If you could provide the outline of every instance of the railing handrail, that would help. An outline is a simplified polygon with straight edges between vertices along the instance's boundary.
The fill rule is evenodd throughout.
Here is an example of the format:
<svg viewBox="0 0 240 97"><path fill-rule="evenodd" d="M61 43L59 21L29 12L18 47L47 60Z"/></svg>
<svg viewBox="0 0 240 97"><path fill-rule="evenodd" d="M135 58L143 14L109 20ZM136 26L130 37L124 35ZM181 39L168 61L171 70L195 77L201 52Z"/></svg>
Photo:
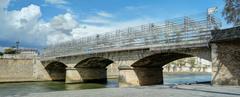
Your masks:
<svg viewBox="0 0 240 97"><path fill-rule="evenodd" d="M47 57L66 55L74 53L79 54L79 53L83 54L94 53L100 51L103 49L107 52L107 51L111 51L111 49L118 48L122 49L128 47L130 48L135 47L139 47L143 46L148 47L152 45L179 43L181 43L193 41L202 41L210 40L211 36L212 35L208 32L211 30L216 28L214 27L219 27L220 23L213 15L209 15L202 17L199 16L194 18L187 16L181 18L173 19L165 21L165 24L153 23L138 26L134 27L130 27L126 29L121 30L117 30L113 32L110 33L100 34L94 36L84 37L80 39L76 40L69 41L58 44L48 46L48 48L46 48L43 56L49 56Z"/></svg>

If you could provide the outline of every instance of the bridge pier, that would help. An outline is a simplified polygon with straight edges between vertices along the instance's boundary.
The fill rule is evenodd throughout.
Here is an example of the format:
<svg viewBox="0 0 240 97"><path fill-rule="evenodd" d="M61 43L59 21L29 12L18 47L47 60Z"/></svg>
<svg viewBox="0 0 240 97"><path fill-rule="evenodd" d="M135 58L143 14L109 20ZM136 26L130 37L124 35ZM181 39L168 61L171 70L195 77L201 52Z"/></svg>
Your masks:
<svg viewBox="0 0 240 97"><path fill-rule="evenodd" d="M83 82L82 78L77 69L78 68L71 67L67 67L66 70L66 74L65 83L78 83Z"/></svg>
<svg viewBox="0 0 240 97"><path fill-rule="evenodd" d="M77 68L69 67L71 68L66 68L66 79L65 83L106 83L107 81L106 69L104 68L89 68L85 67Z"/></svg>
<svg viewBox="0 0 240 97"><path fill-rule="evenodd" d="M211 45L212 51L212 84L215 85L238 85L239 87L240 83L240 46L239 41L234 41L236 42L227 42L215 43Z"/></svg>
<svg viewBox="0 0 240 97"><path fill-rule="evenodd" d="M119 86L122 87L133 86L137 86L150 85L163 84L163 75L162 71L163 71L162 67L132 67L124 66L120 66L119 69Z"/></svg>

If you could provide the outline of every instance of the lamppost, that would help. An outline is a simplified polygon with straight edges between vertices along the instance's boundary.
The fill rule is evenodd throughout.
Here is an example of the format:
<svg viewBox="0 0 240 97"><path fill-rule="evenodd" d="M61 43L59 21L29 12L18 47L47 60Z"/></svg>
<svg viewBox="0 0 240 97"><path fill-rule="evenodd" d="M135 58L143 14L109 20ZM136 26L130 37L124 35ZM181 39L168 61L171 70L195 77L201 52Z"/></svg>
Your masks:
<svg viewBox="0 0 240 97"><path fill-rule="evenodd" d="M16 52L19 53L19 46L20 42L18 40L16 43Z"/></svg>

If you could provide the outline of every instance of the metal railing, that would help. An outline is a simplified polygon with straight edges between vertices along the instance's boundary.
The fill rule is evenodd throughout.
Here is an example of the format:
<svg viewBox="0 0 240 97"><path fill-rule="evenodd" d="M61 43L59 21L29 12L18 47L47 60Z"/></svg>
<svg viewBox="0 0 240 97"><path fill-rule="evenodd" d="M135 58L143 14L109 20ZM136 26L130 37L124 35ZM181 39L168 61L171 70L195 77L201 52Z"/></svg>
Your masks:
<svg viewBox="0 0 240 97"><path fill-rule="evenodd" d="M98 34L93 36L87 37L82 38L77 40L73 40L48 46L44 51L42 57L57 57L74 55L94 53L114 51L118 51L132 49L138 49L154 47L164 47L178 45L195 44L200 43L198 44L207 43L211 38L211 34L210 30L212 30L220 27L222 25L219 21L215 16L211 15L201 14L191 16L187 16L179 18L168 20L162 23L152 23L138 26L134 27L130 27L126 29L117 30L112 32L110 32L103 34Z"/></svg>

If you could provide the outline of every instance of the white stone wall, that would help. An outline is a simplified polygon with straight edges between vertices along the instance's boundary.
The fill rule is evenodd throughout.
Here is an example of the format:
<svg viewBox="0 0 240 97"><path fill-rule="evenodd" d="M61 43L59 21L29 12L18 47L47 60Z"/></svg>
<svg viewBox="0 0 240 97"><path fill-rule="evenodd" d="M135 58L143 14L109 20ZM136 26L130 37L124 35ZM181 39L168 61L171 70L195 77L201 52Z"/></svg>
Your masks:
<svg viewBox="0 0 240 97"><path fill-rule="evenodd" d="M163 72L211 72L211 67L210 66L206 67L193 67L193 68L185 66L180 67L174 66L176 67L169 67L171 68L165 67L163 68Z"/></svg>
<svg viewBox="0 0 240 97"><path fill-rule="evenodd" d="M0 59L0 82L10 82L27 81L40 81L51 80L47 72L39 60L35 59Z"/></svg>

